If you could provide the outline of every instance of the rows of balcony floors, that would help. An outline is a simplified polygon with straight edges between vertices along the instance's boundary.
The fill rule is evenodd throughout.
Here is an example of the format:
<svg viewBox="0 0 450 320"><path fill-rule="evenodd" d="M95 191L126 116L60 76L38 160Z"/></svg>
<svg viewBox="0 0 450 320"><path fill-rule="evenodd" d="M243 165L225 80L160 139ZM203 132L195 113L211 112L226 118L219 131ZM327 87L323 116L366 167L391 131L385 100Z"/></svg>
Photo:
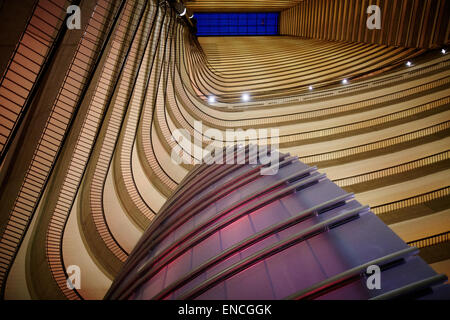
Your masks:
<svg viewBox="0 0 450 320"><path fill-rule="evenodd" d="M145 229L193 166L172 162L171 155L178 142L172 138L174 131L181 128L194 137L195 121L202 121L203 129L214 128L224 133L226 129L239 128L246 129L275 128L280 130L279 147L281 152L297 156L306 164L315 165L331 179L348 191L354 192L357 200L368 205L403 239L407 242L450 231L449 177L450 78L449 55L428 55L407 68L402 61L418 52L413 50L341 43L328 43L291 38L255 40L255 49L262 53L255 60L260 71L253 73L253 66L245 67L255 50L231 50L228 56L210 40L197 41L183 25L171 27L171 19L159 18L159 29L143 24L132 44L141 42L148 36L145 46L136 46L130 53L134 58L129 60L123 69L127 77L118 78L117 96L109 109L78 189L73 195L73 205L65 216L65 225L60 234L62 259L47 258L39 252L29 255L39 237L41 221L33 220L7 280L6 298L35 297L35 292L19 289L20 285L34 287L39 280L39 275L32 281L28 273L34 262L44 266L48 262L53 275L70 265L77 265L85 271L79 295L87 299L101 298ZM62 161L57 176L49 185L37 212L48 210L49 204L65 197L59 190L65 178L78 175L78 168ZM355 77L393 64L396 68L343 86L332 81L344 77L343 68L355 70L344 75ZM324 73L325 78L308 91L308 75L316 69ZM432 263L438 272L450 273L448 256ZM361 50L371 50L372 55L361 69L357 64ZM315 56L305 57L306 51L315 49L322 60L310 66ZM300 87L287 74L306 73ZM249 92L254 101L243 103L236 98L243 92ZM282 60L276 54L277 43L292 48L283 52ZM68 160L78 151L70 145L64 152ZM100 68L98 77L106 79L110 71ZM217 95L217 103L208 103L208 95ZM276 89L269 95L261 94L268 88L267 84ZM308 43L305 54L295 52ZM244 46L252 47L251 43L237 43L237 48ZM128 106L122 101L128 93L130 98ZM56 223L58 216L53 215L48 223ZM54 276L60 288L66 285ZM272 46L268 52L264 52L268 41ZM234 41L230 37L224 44L228 45ZM132 71L138 72L133 82ZM96 92L101 96L102 91L99 87Z"/></svg>

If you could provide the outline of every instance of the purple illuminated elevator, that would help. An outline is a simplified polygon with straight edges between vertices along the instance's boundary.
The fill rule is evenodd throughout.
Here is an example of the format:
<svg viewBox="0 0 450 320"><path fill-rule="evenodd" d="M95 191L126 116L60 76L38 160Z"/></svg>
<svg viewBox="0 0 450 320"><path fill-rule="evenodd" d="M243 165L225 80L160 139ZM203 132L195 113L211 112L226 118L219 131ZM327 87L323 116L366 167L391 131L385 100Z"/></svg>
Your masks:
<svg viewBox="0 0 450 320"><path fill-rule="evenodd" d="M227 150L236 156L245 153L246 164L226 164L198 165L189 173L163 207L136 246L105 298L112 299L247 299L255 300L276 299L392 299L396 298L427 299L450 298L450 291L444 275L439 275L417 255L418 249L409 246L364 205L355 200L353 195L346 192L313 167L308 166L289 154L276 154L279 160L276 175L261 175L261 169L272 165L251 164L254 156L247 148ZM381 289L367 287L368 267L373 265L379 268Z"/></svg>

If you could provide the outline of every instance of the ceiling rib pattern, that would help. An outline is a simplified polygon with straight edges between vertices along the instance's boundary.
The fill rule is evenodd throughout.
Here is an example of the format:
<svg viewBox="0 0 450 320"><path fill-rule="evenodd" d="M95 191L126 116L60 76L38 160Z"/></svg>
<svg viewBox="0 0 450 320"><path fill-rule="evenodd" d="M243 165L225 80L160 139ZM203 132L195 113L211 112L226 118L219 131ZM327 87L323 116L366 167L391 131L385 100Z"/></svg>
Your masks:
<svg viewBox="0 0 450 320"><path fill-rule="evenodd" d="M196 0L194 1L185 1L184 3L189 10L193 12L264 12L268 11L273 12L278 12L294 6L304 0L233 0L229 1L211 0Z"/></svg>

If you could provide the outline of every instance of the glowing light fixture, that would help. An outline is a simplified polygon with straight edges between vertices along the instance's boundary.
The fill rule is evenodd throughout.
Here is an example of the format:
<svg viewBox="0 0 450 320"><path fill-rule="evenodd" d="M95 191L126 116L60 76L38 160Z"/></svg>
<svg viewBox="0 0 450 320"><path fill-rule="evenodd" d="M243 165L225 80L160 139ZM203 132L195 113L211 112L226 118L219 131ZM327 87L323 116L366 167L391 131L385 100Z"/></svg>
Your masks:
<svg viewBox="0 0 450 320"><path fill-rule="evenodd" d="M176 2L174 5L175 12L176 11L179 15L180 17L185 15L187 11L186 7L181 3L180 2Z"/></svg>
<svg viewBox="0 0 450 320"><path fill-rule="evenodd" d="M347 84L348 82L348 80L347 79L343 79L342 82L343 84Z"/></svg>
<svg viewBox="0 0 450 320"><path fill-rule="evenodd" d="M213 103L216 102L216 98L213 96L209 96L208 101L209 103Z"/></svg>
<svg viewBox="0 0 450 320"><path fill-rule="evenodd" d="M411 65L412 67L412 64L409 60L406 64L406 66L410 67Z"/></svg>
<svg viewBox="0 0 450 320"><path fill-rule="evenodd" d="M245 93L242 95L242 99L245 103L246 102L250 100L250 98L249 94Z"/></svg>
<svg viewBox="0 0 450 320"><path fill-rule="evenodd" d="M314 89L312 88L314 87L310 86L308 88L310 91Z"/></svg>
<svg viewBox="0 0 450 320"><path fill-rule="evenodd" d="M441 52L442 54L446 54L446 50L444 49L442 49Z"/></svg>
<svg viewBox="0 0 450 320"><path fill-rule="evenodd" d="M194 17L194 14L193 14L188 18L191 19Z"/></svg>

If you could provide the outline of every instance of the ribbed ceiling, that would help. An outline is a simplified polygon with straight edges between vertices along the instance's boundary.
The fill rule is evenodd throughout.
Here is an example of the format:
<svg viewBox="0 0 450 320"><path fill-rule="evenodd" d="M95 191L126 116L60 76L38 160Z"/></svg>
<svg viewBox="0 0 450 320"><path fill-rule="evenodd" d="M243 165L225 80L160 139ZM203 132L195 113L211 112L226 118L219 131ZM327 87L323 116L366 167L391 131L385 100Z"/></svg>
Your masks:
<svg viewBox="0 0 450 320"><path fill-rule="evenodd" d="M285 10L294 6L304 0L232 0L228 1L218 0L192 0L190 1L184 1L187 8L194 12L245 12L243 11L252 12L260 11L259 12L267 11L274 12Z"/></svg>

